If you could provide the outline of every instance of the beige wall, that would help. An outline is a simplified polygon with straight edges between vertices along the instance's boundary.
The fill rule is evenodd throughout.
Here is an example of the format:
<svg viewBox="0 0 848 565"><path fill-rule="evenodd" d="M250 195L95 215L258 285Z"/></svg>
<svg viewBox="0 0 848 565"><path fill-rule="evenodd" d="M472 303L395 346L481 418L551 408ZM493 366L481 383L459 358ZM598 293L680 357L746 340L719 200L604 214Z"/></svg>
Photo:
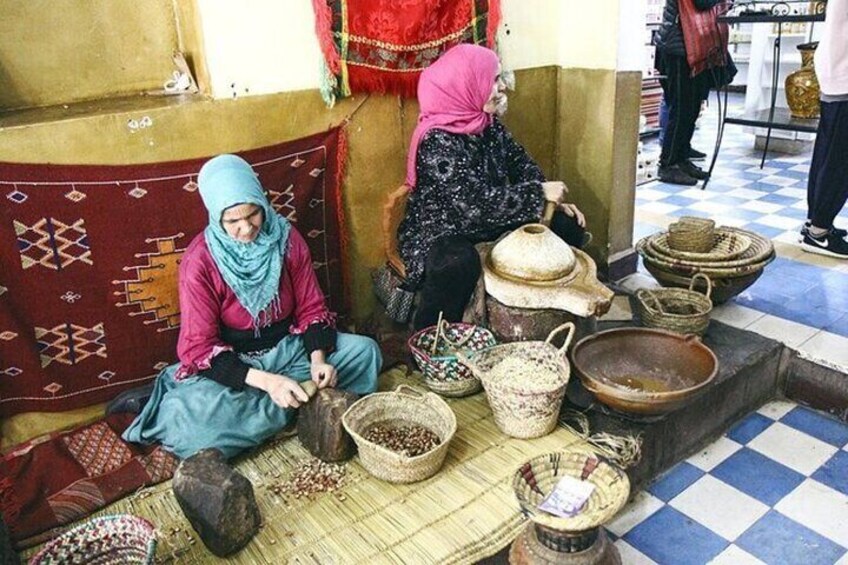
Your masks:
<svg viewBox="0 0 848 565"><path fill-rule="evenodd" d="M314 28L314 18L310 1L244 0L237 3L218 0L196 0L205 38L205 56L210 70L212 94L219 99L320 87L321 54ZM562 6L575 0L503 0L503 20L499 36L505 67L512 69L524 69L558 64L561 35L559 24Z"/></svg>
<svg viewBox="0 0 848 565"><path fill-rule="evenodd" d="M183 18L196 18L200 26L181 38L190 56L196 60L200 77L208 76L213 98L142 100L103 105L0 116L0 160L67 163L139 163L196 157L257 147L314 133L349 120L349 159L345 183L345 205L351 231L354 311L358 319L367 316L375 305L368 272L381 261L379 211L385 193L402 182L408 140L417 115L416 102L387 96L359 95L326 109L318 94L319 59L308 2L197 0L197 5L180 3ZM594 4L569 0L505 0L501 37L506 67L520 68L506 123L551 178L560 178L571 186L574 200L587 211L597 240L592 253L603 263L616 225L622 233L628 230L612 212L633 206L625 188L632 185L637 119L629 109L639 98L623 99L628 90L619 85L617 38L621 27L617 0L598 0ZM127 127L127 120L150 116L153 126L133 134ZM615 238L615 250L630 243L624 235ZM632 141L622 145L618 135Z"/></svg>

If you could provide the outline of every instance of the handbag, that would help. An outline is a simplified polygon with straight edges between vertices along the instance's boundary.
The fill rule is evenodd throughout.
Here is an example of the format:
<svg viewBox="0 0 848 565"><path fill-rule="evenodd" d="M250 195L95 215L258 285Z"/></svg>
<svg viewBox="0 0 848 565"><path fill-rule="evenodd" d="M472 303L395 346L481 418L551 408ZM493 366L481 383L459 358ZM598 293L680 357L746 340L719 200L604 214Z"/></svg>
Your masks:
<svg viewBox="0 0 848 565"><path fill-rule="evenodd" d="M727 1L722 1L708 10L698 10L693 0L679 0L680 20L688 63L693 77L710 68L718 68L726 66L728 62L726 54L727 50L729 31L727 24L718 22L718 17L728 11Z"/></svg>
<svg viewBox="0 0 848 565"><path fill-rule="evenodd" d="M403 278L387 263L375 270L373 277L373 284L375 293L378 299L385 307L387 315L395 322L405 324L410 320L413 309L415 293L402 288Z"/></svg>

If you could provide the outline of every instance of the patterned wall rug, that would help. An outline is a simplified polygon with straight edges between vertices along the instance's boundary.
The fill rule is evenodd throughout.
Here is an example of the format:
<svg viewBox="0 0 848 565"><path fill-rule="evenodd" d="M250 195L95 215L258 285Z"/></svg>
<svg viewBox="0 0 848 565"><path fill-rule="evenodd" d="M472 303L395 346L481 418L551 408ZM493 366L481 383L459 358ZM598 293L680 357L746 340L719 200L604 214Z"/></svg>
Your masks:
<svg viewBox="0 0 848 565"><path fill-rule="evenodd" d="M27 411L63 411L105 401L125 389L144 383L174 361L180 317L177 286L178 265L184 249L206 225L206 213L197 190L197 172L206 159L128 166L77 166L0 163L0 418ZM290 219L308 242L318 277L333 309L343 314L345 309L342 260L344 255L340 183L345 150L340 128L313 136L240 154L253 165L276 211Z"/></svg>

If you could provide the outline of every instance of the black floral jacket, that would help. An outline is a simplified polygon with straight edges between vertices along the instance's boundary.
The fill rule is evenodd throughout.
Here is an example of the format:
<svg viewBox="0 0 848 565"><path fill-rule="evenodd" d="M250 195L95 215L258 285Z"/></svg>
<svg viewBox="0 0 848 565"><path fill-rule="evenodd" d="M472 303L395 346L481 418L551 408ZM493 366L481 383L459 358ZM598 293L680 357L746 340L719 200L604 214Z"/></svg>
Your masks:
<svg viewBox="0 0 848 565"><path fill-rule="evenodd" d="M474 242L493 239L512 226L538 221L544 207L544 195L541 184L545 179L543 173L521 145L514 140L504 125L496 120L479 135L456 134L436 129L431 130L422 138L417 155L417 184L408 201L406 216L398 230L399 251L407 269L407 288L413 290L419 287L423 279L426 258L434 242L440 237L448 235L465 235Z"/></svg>

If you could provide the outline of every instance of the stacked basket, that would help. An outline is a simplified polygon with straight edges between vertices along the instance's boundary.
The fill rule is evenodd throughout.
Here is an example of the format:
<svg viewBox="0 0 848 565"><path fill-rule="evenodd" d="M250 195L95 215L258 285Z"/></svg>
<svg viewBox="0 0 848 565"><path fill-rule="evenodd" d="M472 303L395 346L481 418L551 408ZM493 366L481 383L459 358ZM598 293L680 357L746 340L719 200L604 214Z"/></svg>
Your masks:
<svg viewBox="0 0 848 565"><path fill-rule="evenodd" d="M714 229L706 245L702 246L707 251L693 251L681 250L679 242L671 232L661 232L644 238L638 242L636 248L649 272L664 286L689 288L694 275L701 273L709 277L713 284L712 301L717 304L722 303L742 292L759 278L765 266L775 258L774 246L769 239L752 232L738 228L722 226ZM699 233L700 240L703 245L703 233Z"/></svg>

